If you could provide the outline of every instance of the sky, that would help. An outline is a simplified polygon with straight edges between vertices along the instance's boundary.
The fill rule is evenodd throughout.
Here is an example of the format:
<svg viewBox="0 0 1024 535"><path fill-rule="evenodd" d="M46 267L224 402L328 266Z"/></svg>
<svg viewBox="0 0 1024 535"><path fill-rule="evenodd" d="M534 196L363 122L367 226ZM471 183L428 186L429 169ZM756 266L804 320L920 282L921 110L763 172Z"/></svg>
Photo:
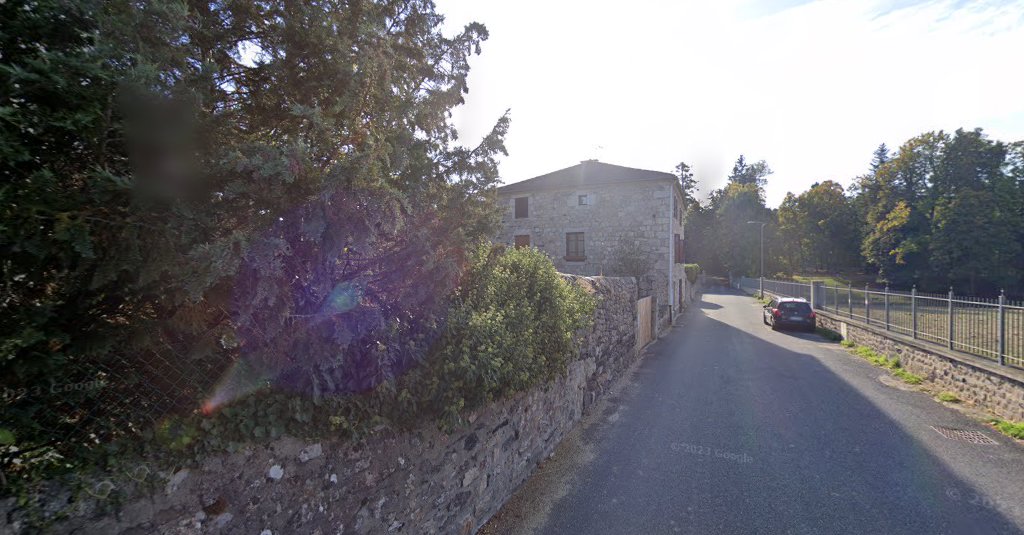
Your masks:
<svg viewBox="0 0 1024 535"><path fill-rule="evenodd" d="M510 154L499 163L503 182L512 183L594 158L607 163L671 172L680 160L692 165L703 197L723 184L737 156L766 161L773 170L765 190L769 206L777 206L788 192L800 193L816 182L831 179L846 185L867 169L873 151L882 141L893 149L915 135L933 130L982 127L994 140L1024 141L1024 0L767 0L624 1L526 0L435 0L449 34L471 21L483 22L491 33L481 55L472 59L467 100L452 116L466 145L478 141L509 108L512 126L505 142Z"/></svg>

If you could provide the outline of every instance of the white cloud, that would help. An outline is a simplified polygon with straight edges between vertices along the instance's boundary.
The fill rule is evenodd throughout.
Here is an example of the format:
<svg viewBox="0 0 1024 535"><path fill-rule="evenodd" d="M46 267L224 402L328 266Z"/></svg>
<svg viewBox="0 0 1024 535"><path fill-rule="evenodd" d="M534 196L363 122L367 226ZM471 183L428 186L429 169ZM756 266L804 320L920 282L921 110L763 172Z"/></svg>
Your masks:
<svg viewBox="0 0 1024 535"><path fill-rule="evenodd" d="M1017 2L850 2L846 0L786 1L770 6L754 2L608 2L439 0L438 9L447 15L451 32L472 19L485 23L492 34L481 57L474 59L467 104L456 112L456 121L467 143L483 135L505 108L512 108L512 125L507 144L511 154L500 165L504 181L514 182L595 157L607 162L668 171L681 159L692 163L705 193L721 184L738 153L767 161L776 172L768 181L768 203L777 204L787 191L800 191L822 178L847 182L865 170L872 150L880 141L895 146L924 130L984 127L993 137L1009 140L1024 139L1024 79L1019 56L1024 47L1024 4Z"/></svg>

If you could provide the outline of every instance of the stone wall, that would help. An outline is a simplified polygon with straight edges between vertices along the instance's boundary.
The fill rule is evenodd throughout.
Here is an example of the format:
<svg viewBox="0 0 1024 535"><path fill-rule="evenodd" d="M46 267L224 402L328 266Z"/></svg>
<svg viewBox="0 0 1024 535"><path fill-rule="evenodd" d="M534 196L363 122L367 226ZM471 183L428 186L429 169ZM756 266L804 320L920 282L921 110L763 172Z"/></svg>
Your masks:
<svg viewBox="0 0 1024 535"><path fill-rule="evenodd" d="M450 435L439 432L432 422L405 434L383 431L361 442L337 441L304 442L291 438L249 447L242 452L211 457L197 464L162 473L143 466L128 477L111 477L112 481L96 480L96 496L74 502L69 518L54 526L54 532L129 534L185 534L216 533L262 535L294 533L329 534L368 533L473 533L489 519L573 427L592 404L635 362L636 289L632 279L566 276L600 297L592 326L579 334L580 357L570 365L566 375L548 384L490 405L469 416L470 426ZM104 485L122 485L139 481L155 486L155 491L113 509L102 498ZM23 514L9 501L0 504L0 533L25 532ZM54 502L68 502L68 496L56 492Z"/></svg>
<svg viewBox="0 0 1024 535"><path fill-rule="evenodd" d="M960 398L985 409L1007 420L1018 422L1024 421L1024 370L1005 366L971 355L955 352L878 327L855 322L829 312L815 309L818 326L838 332L843 338L872 349L889 357L899 358L902 367L927 381L938 390L954 393Z"/></svg>
<svg viewBox="0 0 1024 535"><path fill-rule="evenodd" d="M504 210L502 226L496 241L512 245L516 235L529 235L531 245L547 253L559 271L589 276L608 275L617 249L624 243L638 244L646 251L653 267L651 277L641 283L643 295L654 295L661 305L675 304L678 297L677 285L681 285L684 277L682 264L672 263L670 276L670 260L674 260L674 235L683 233L682 221L672 209L672 195L678 207L683 201L671 180L654 180L593 186L585 190L538 191L526 193L498 194ZM566 233L584 232L586 261L566 261ZM528 218L514 218L514 199L528 197ZM587 195L587 204L579 205L579 195Z"/></svg>
<svg viewBox="0 0 1024 535"><path fill-rule="evenodd" d="M902 366L910 372L923 378L940 390L954 393L960 398L989 410L1003 418L1016 422L1024 421L1024 370L1007 367L970 355L957 353L873 326L850 322L827 312L817 311L819 325L837 332L847 339L857 344L869 347L890 357L898 357Z"/></svg>

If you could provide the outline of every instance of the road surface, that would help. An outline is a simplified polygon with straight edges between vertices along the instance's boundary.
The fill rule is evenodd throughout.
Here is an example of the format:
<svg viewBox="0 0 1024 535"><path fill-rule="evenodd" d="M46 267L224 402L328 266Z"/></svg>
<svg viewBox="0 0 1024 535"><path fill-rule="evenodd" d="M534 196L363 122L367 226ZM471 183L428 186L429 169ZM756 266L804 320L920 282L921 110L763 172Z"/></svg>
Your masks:
<svg viewBox="0 0 1024 535"><path fill-rule="evenodd" d="M597 534L693 533L708 534L773 533L856 533L895 534L1024 533L1024 447L964 413L888 379L887 373L812 334L773 332L761 323L760 306L751 298L721 287L687 312L682 324L651 346L626 387L595 412L577 436L565 442L483 531L487 533ZM983 445L941 436L932 426L983 432L998 444Z"/></svg>

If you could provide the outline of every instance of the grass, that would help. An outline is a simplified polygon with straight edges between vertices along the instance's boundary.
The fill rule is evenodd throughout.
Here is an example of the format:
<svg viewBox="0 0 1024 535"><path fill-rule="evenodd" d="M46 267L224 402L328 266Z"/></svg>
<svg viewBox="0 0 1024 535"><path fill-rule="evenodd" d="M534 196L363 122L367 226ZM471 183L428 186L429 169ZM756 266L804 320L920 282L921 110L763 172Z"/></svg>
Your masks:
<svg viewBox="0 0 1024 535"><path fill-rule="evenodd" d="M990 422L994 427L1004 434L1016 439L1024 440L1024 423L1018 423L997 419L990 420Z"/></svg>
<svg viewBox="0 0 1024 535"><path fill-rule="evenodd" d="M853 348L856 344L849 340L843 340L839 342L841 346L847 348Z"/></svg>
<svg viewBox="0 0 1024 535"><path fill-rule="evenodd" d="M954 302L954 349L994 360L998 345L997 327L998 307L991 304L985 305ZM920 297L916 308L918 339L943 345L947 345L949 324L948 303L945 298L941 297ZM1024 309L1006 308L1006 318L1007 360L1010 365L1024 367L1024 345L1019 342L1024 336ZM892 332L910 337L913 320L910 298L905 295L891 294L889 298L889 320ZM825 310L831 310L842 316L846 316L851 312L848 290L841 286L838 295L831 289L825 290ZM869 294L871 324L884 327L885 303L882 293ZM866 314L863 287L854 286L852 294L852 314L861 322Z"/></svg>
<svg viewBox="0 0 1024 535"><path fill-rule="evenodd" d="M912 385L919 385L923 383L923 378L907 371L901 368L896 368L891 370L892 374L906 383Z"/></svg>
<svg viewBox="0 0 1024 535"><path fill-rule="evenodd" d="M960 403L961 401L959 397L954 394L949 392L941 392L935 397L940 401L950 403Z"/></svg>
<svg viewBox="0 0 1024 535"><path fill-rule="evenodd" d="M912 385L919 385L923 383L923 378L909 372L902 368L898 358L890 358L871 349L865 346L855 346L852 352L856 355L868 361L876 366L889 370L891 374L906 383ZM844 347L852 347L855 345L851 343L848 345L844 344Z"/></svg>
<svg viewBox="0 0 1024 535"><path fill-rule="evenodd" d="M836 276L822 275L793 275L792 279L796 282L805 284L809 284L813 281L823 281L826 286L841 287L847 287L850 283L850 281Z"/></svg>

